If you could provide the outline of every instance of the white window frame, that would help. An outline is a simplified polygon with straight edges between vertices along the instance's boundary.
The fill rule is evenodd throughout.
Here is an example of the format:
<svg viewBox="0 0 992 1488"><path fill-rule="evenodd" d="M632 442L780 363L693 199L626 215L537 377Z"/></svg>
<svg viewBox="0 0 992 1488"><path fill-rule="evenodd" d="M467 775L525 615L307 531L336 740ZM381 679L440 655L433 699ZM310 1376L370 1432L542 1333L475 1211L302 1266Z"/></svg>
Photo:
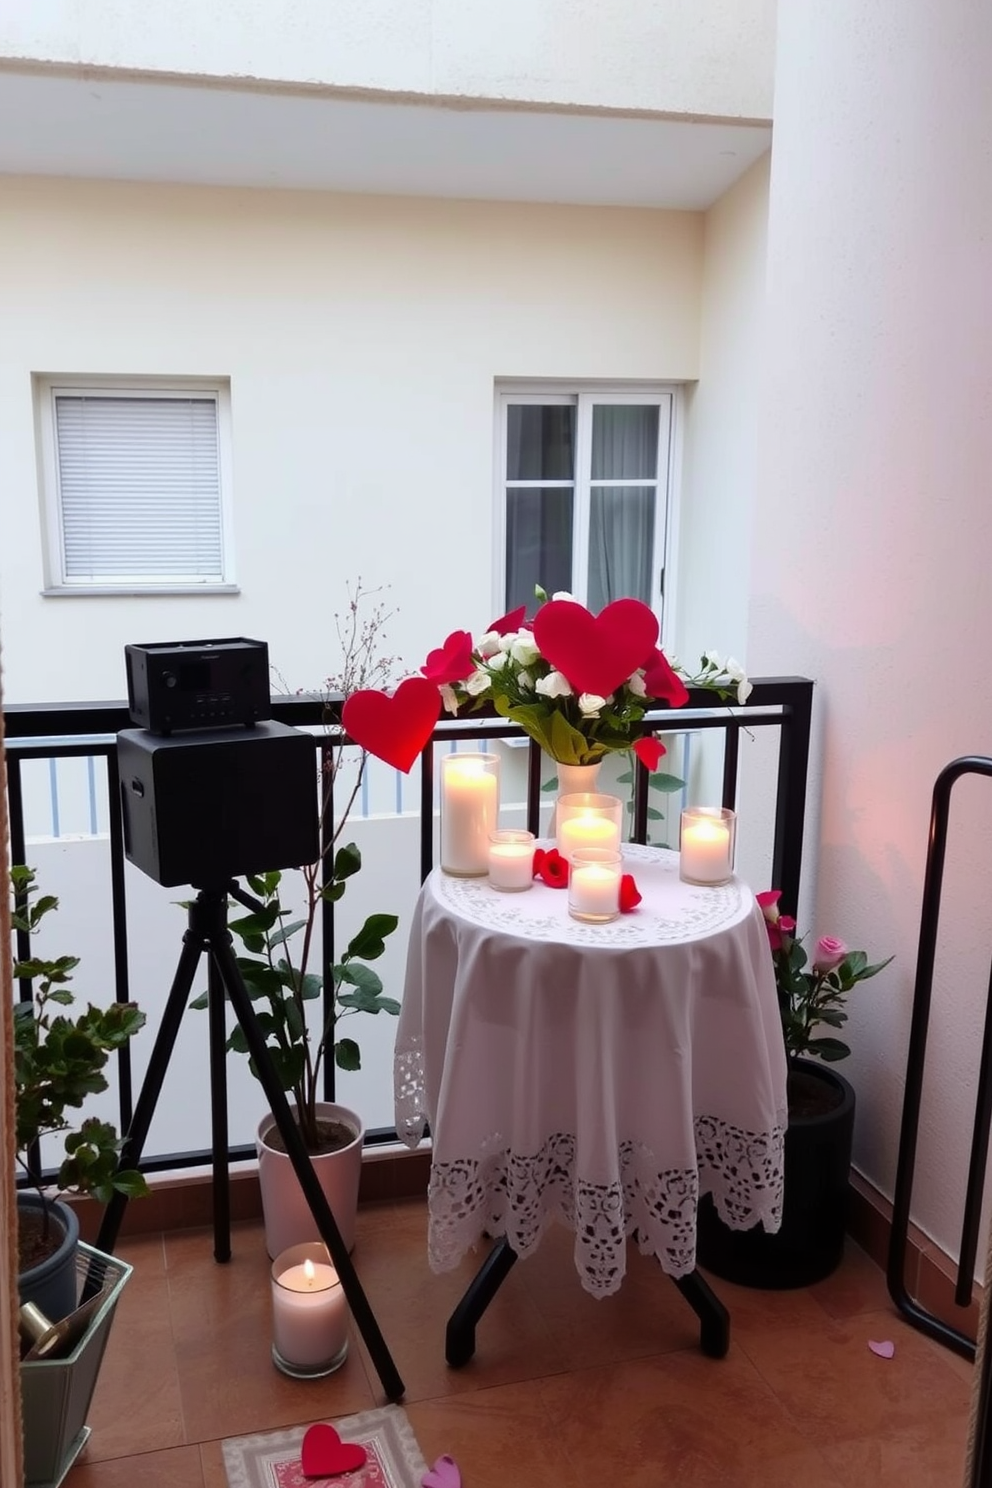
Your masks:
<svg viewBox="0 0 992 1488"><path fill-rule="evenodd" d="M134 596L150 594L238 594L234 564L232 497L232 440L230 386L228 379L85 376L42 375L33 377L41 459L41 490L45 556L45 597ZM222 577L218 580L199 580L191 575L156 583L140 575L113 580L70 579L65 572L63 517L59 475L56 400L59 396L82 397L212 399L216 406Z"/></svg>
<svg viewBox="0 0 992 1488"><path fill-rule="evenodd" d="M575 481L542 481L513 483L523 489L529 484L545 488L574 486L572 569L571 591L578 600L586 602L591 489L594 484L616 485L615 481L595 482L591 481L592 411L596 404L655 405L660 411L656 486L657 494L650 605L658 616L662 635L671 635L675 613L676 544L678 531L677 476L681 458L682 390L678 384L612 382L599 384L551 382L497 382L495 399L493 564L492 579L494 613L501 613L506 593L506 564L507 408L516 403L575 405L576 411Z"/></svg>

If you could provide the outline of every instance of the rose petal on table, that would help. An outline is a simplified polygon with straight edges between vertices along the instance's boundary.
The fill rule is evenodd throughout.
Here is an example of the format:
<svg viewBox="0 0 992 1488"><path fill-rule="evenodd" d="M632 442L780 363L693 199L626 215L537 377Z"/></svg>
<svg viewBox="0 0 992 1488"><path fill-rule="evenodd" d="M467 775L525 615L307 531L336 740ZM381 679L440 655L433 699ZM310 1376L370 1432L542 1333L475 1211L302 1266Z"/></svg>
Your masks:
<svg viewBox="0 0 992 1488"><path fill-rule="evenodd" d="M632 874L624 874L621 878L619 894L619 909L624 913L632 911L641 903L642 898Z"/></svg>
<svg viewBox="0 0 992 1488"><path fill-rule="evenodd" d="M666 750L659 740L652 735L646 735L636 740L632 746L633 751L642 764L652 773L656 770L659 762Z"/></svg>
<svg viewBox="0 0 992 1488"><path fill-rule="evenodd" d="M868 1349L881 1358L890 1359L894 1356L895 1346L891 1340L878 1341L874 1340L868 1340Z"/></svg>
<svg viewBox="0 0 992 1488"><path fill-rule="evenodd" d="M547 886L554 888L563 888L567 887L569 875L569 864L567 859L562 856L558 849L545 850L539 864L536 856L542 851L538 849L535 853L535 875L540 877Z"/></svg>

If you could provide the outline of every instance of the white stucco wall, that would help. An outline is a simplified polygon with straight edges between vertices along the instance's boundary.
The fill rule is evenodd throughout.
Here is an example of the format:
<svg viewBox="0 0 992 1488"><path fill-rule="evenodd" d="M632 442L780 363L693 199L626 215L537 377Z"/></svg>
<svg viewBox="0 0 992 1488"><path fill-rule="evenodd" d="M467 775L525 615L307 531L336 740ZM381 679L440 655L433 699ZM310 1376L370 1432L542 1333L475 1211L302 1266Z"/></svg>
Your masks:
<svg viewBox="0 0 992 1488"><path fill-rule="evenodd" d="M956 755L992 752L992 713L983 671L989 606L992 363L990 278L992 106L986 67L992 44L992 12L967 0L918 0L881 14L868 0L838 0L830 6L785 6L780 17L769 235L769 347L760 414L748 659L758 673L803 670L817 679L817 736L811 840L807 930L838 935L877 958L895 952L895 966L851 996L852 1058L844 1068L858 1089L856 1163L884 1191L893 1184L915 966L931 790L937 772ZM913 1216L946 1250L956 1250L992 930L992 788L961 788L947 878Z"/></svg>
<svg viewBox="0 0 992 1488"><path fill-rule="evenodd" d="M193 0L163 0L155 7L135 6L123 0L88 0L83 4L34 0L0 7L0 59L202 77L239 83L249 81L436 97L652 111L701 117L769 119L773 83L775 0L559 0L339 0L331 7L319 0L289 0L274 9L270 0L234 0L206 6Z"/></svg>
<svg viewBox="0 0 992 1488"><path fill-rule="evenodd" d="M388 637L410 671L452 628L480 629L492 618L493 418L495 377L690 380L697 376L702 219L699 215L7 179L0 181L0 591L7 700L25 702L124 696L123 644L206 635L259 635L290 687L316 687L338 662L332 614L346 602L346 580L391 586L388 599L398 612ZM32 372L226 376L231 379L234 452L234 516L240 596L44 599Z"/></svg>

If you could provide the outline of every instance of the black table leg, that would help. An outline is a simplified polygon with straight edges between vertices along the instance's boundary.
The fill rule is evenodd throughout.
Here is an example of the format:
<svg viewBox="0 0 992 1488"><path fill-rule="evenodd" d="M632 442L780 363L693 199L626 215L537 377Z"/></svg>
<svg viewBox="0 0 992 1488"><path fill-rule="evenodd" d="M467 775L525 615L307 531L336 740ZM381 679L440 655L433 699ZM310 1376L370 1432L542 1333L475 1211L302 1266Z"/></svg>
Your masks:
<svg viewBox="0 0 992 1488"><path fill-rule="evenodd" d="M482 1265L449 1319L446 1331L446 1359L449 1366L455 1368L463 1367L473 1357L475 1350L475 1327L518 1257L504 1237L498 1241Z"/></svg>
<svg viewBox="0 0 992 1488"><path fill-rule="evenodd" d="M700 1344L702 1352L711 1358L723 1358L728 1351L730 1338L730 1319L728 1310L711 1289L698 1270L694 1270L684 1277L673 1278L677 1287L700 1319Z"/></svg>

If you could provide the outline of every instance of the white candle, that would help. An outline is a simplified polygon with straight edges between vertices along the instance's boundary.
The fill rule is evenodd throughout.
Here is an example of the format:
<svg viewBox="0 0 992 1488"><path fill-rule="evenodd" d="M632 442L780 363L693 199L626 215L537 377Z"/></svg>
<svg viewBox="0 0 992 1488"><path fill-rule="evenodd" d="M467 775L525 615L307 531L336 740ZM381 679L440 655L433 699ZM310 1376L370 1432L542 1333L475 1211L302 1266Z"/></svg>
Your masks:
<svg viewBox="0 0 992 1488"><path fill-rule="evenodd" d="M619 912L619 894L621 871L620 855L612 851L579 849L570 866L568 891L570 912L574 917L607 920L615 918Z"/></svg>
<svg viewBox="0 0 992 1488"><path fill-rule="evenodd" d="M618 852L620 845L620 829L618 824L603 816L589 813L566 817L561 824L557 834L559 851L571 863L575 850L582 848L600 848Z"/></svg>
<svg viewBox="0 0 992 1488"><path fill-rule="evenodd" d="M285 1252L272 1264L272 1286L274 1355L280 1368L286 1367L286 1372L318 1373L341 1364L347 1347L348 1307L337 1273L327 1260L326 1248L317 1244L304 1244Z"/></svg>
<svg viewBox="0 0 992 1488"><path fill-rule="evenodd" d="M729 823L714 819L698 818L689 823L685 823L682 828L680 851L680 870L682 878L706 884L717 884L727 880L732 872L731 831Z"/></svg>
<svg viewBox="0 0 992 1488"><path fill-rule="evenodd" d="M492 887L504 891L520 891L532 887L533 879L534 839L531 833L509 830L492 834L489 847L489 881Z"/></svg>
<svg viewBox="0 0 992 1488"><path fill-rule="evenodd" d="M441 867L449 873L465 876L483 876L489 871L489 836L496 823L498 807L498 783L496 775L486 768L485 758L451 755L444 758L442 769L441 830Z"/></svg>

